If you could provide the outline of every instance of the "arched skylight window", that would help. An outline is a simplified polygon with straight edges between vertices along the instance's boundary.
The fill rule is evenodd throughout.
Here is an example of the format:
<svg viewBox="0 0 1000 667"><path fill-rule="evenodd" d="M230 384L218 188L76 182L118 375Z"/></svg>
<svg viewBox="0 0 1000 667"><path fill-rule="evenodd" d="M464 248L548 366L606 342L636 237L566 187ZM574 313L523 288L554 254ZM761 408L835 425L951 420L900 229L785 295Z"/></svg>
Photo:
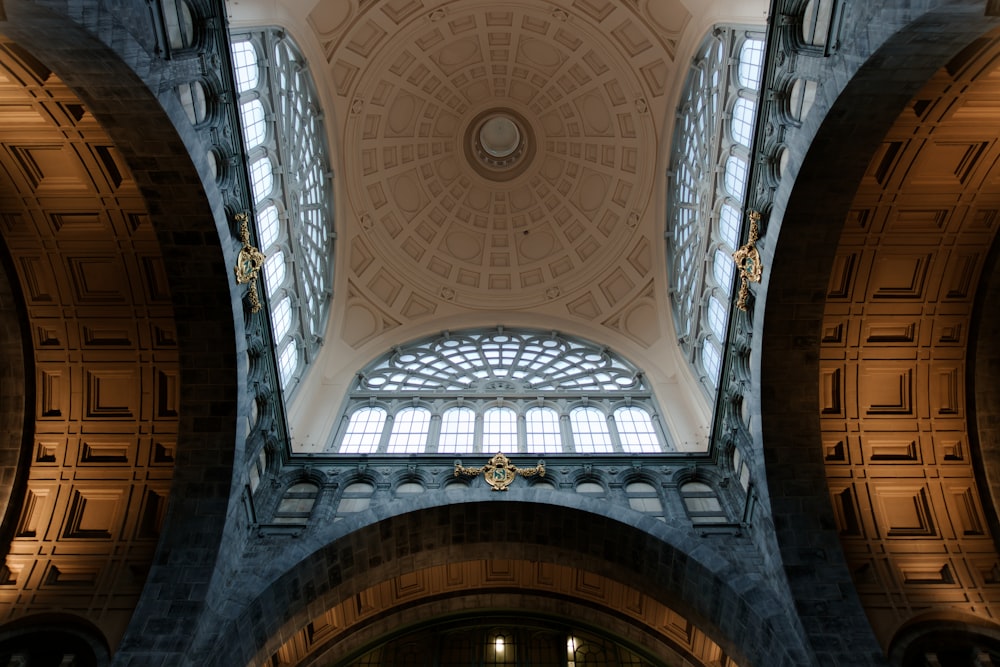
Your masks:
<svg viewBox="0 0 1000 667"><path fill-rule="evenodd" d="M333 262L333 211L331 175L318 99L308 68L297 46L285 32L273 29L233 35L231 48L248 165L256 208L255 218L260 249L268 258L263 270L285 397L289 397L309 362L315 357L322 342L332 292Z"/></svg>
<svg viewBox="0 0 1000 667"><path fill-rule="evenodd" d="M749 171L749 161L763 62L764 45L762 32L730 27L717 27L704 41L693 59L679 107L668 181L667 256L674 324L683 350L711 396L717 386L731 300L734 271L731 253L738 249L743 218L743 204Z"/></svg>
<svg viewBox="0 0 1000 667"><path fill-rule="evenodd" d="M650 388L639 370L604 347L551 332L500 329L443 334L398 348L360 371L343 409L341 424L329 451L345 454L427 454L497 453L567 454L664 453L674 449L667 443Z"/></svg>

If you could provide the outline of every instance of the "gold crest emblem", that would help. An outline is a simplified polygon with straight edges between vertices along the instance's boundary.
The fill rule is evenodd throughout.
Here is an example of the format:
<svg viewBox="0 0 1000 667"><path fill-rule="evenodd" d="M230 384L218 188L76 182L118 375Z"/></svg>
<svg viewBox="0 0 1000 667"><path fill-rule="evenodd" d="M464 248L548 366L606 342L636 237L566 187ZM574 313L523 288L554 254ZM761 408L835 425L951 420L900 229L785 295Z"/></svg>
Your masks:
<svg viewBox="0 0 1000 667"><path fill-rule="evenodd" d="M506 491L518 473L525 477L530 477L536 475L545 476L544 462L540 460L537 466L530 468L519 468L513 465L503 453L497 452L486 465L476 468L463 467L460 461L456 462L454 474L456 477L461 475L476 476L483 473L486 481L494 491Z"/></svg>

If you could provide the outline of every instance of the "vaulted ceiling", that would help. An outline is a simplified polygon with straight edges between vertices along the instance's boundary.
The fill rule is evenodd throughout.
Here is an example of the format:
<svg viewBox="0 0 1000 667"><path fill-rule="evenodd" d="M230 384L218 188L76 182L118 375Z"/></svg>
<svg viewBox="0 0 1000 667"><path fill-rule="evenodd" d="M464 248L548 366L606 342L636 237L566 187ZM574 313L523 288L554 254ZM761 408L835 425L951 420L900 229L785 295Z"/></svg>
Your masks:
<svg viewBox="0 0 1000 667"><path fill-rule="evenodd" d="M679 450L704 450L708 433L708 400L676 346L663 267L666 150L676 99L689 67L683 51L693 49L715 20L761 24L767 9L764 2L682 4L679 0L582 0L504 5L481 1L392 0L369 2L319 2L305 14L297 3L276 6L244 1L230 5L233 25L281 22L295 32L326 104L328 130L337 161L338 265L331 323L316 372L306 379L289 414L299 451L320 451L334 426L328 396L340 394L363 363L396 344L445 329L499 324L535 326L578 334L615 348L645 370L662 402L680 407L664 416ZM478 142L483 121L498 114L519 126L520 142L506 165L488 156Z"/></svg>

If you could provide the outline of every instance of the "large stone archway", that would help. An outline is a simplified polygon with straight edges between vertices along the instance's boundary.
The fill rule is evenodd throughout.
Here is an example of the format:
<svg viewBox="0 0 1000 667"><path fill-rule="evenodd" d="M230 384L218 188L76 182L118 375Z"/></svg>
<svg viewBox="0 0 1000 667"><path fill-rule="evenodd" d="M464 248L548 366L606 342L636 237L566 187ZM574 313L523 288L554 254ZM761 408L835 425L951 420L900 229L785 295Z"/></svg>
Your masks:
<svg viewBox="0 0 1000 667"><path fill-rule="evenodd" d="M14 541L64 539L58 558L45 549L8 558L5 583L36 590L33 605L18 604L19 613L57 609L93 617L118 657L162 652L157 633L192 637L215 573L220 544L241 524L230 520L235 456L245 437L236 418L241 388L236 342L243 340L240 300L232 294L219 221L226 220L217 193L205 195L210 172L203 156L187 148L198 143L179 103L155 97L136 71L155 79L166 74L119 21L110 21L110 7L82 13L83 26L28 2L10 1L0 22L7 70L19 73L5 80L3 119L18 134L4 145L13 166L4 196L4 235L28 308L39 378L30 409L34 411L33 460L23 512L13 514ZM117 53L91 35L100 31L119 49ZM138 604L140 621L130 633L127 628ZM164 600L185 604L183 617ZM74 594L58 587L61 579Z"/></svg>
<svg viewBox="0 0 1000 667"><path fill-rule="evenodd" d="M803 662L796 631L763 581L751 575L734 575L734 566L695 536L651 520L640 529L610 516L565 506L495 499L490 501L445 504L392 515L369 513L357 520L342 537L304 555L283 574L268 583L236 620L215 635L212 664L255 664L271 658L287 643L303 658L311 651L331 650L323 641L311 646L301 631L323 627L347 650L365 645L379 636L370 624L377 610L404 620L419 618L404 610L427 604L438 616L474 608L488 610L514 604L486 594L511 595L533 607L555 614L557 598L564 609L591 608L597 611L589 621L597 624L605 614L613 613L642 629L627 636L633 643L651 648L670 645L673 651L692 652L699 641L710 655L709 639L740 664L795 665ZM685 626L687 648L668 624ZM350 606L363 599L371 600L370 608Z"/></svg>
<svg viewBox="0 0 1000 667"><path fill-rule="evenodd" d="M855 194L888 176L897 159L907 151L920 152L922 114L936 99L910 101L944 73L959 79L988 42L980 39L995 24L983 19L981 7L957 2L930 12L893 32L887 17L869 17L872 30L885 41L873 54L861 39L840 46L867 59L838 94L819 99L803 143L789 147L789 161L772 217L781 220L780 235L768 244L763 261L770 268L765 308L758 314L763 341L753 360L754 376L759 377L760 437L777 542L795 600L809 634L828 644L835 627L843 655L878 664L893 629L876 622L879 650L859 609L862 603L871 618L887 595L915 596L902 606L956 603L931 576L944 571L941 563L918 576L914 559L885 557L895 537L916 549L913 540L950 535L949 519L957 510L932 478L951 475L958 469L934 467L947 453L933 451L934 420L929 413L940 395L932 360L936 351L930 333L951 315L948 299L972 302L985 250L962 271L949 260L957 241L946 214L939 225L922 226L917 210L933 217L934 210L971 208L960 184L944 190L941 182L910 185L955 201L947 204L911 200L910 223L898 216L886 226L884 209L876 234L850 274L850 260L836 250L843 236L871 231ZM894 568L900 590L871 591L856 553L845 558L842 544L863 533L871 556ZM873 454L870 443L861 438L856 416L881 411L898 421L881 430L873 458L890 467L869 469ZM944 168L942 156L933 152L934 141L925 141L923 157L907 159L918 168L894 172L896 186L908 179L932 180L930 170ZM919 301L926 296L940 305L908 325L883 308L888 302ZM895 357L900 374L874 377L856 371L865 358L864 341L876 367ZM867 494L863 505L840 504L848 469ZM959 373L951 395L953 417L964 422L963 382ZM979 505L969 457L963 461L966 487L974 513ZM926 282L914 283L903 265L920 254ZM886 135L897 121L903 124L905 150L895 150ZM981 585L972 573L962 581L941 574L944 588ZM853 325L830 304L856 299ZM956 291L947 283L963 273L962 296L940 297L936 289ZM925 507L936 516L933 530L916 518ZM884 475L885 493L867 487L872 476ZM907 209L900 198L885 197L877 205ZM834 438L830 419L841 419L843 438ZM919 462L916 468L899 468L905 456ZM875 393L896 389L897 403ZM912 429L899 423L912 408ZM908 495L887 490L893 485L914 491ZM930 481L913 481L918 467ZM950 343L962 353L968 340ZM825 360L835 346L841 356ZM842 61L840 67L850 71L855 65ZM890 238L892 223L901 236ZM986 561L995 558L987 545Z"/></svg>

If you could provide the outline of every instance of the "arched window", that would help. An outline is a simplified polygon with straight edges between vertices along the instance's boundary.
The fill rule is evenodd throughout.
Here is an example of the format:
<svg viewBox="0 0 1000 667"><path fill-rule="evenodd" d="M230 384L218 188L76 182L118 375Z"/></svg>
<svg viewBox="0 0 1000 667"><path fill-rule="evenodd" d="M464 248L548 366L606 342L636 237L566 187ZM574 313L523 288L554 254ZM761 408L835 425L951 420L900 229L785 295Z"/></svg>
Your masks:
<svg viewBox="0 0 1000 667"><path fill-rule="evenodd" d="M371 484L367 482L353 482L346 486L337 507L337 519L342 518L340 515L361 512L367 510L371 504L371 499L375 491L375 487Z"/></svg>
<svg viewBox="0 0 1000 667"><path fill-rule="evenodd" d="M205 89L201 82L197 81L194 81L181 84L176 88L182 105L192 125L196 125L206 120L208 113L208 104Z"/></svg>
<svg viewBox="0 0 1000 667"><path fill-rule="evenodd" d="M571 427L576 451L583 453L604 453L613 451L610 433L605 415L598 409L594 407L580 407L571 411L570 415Z"/></svg>
<svg viewBox="0 0 1000 667"><path fill-rule="evenodd" d="M260 145L264 142L266 135L266 129L264 109L260 100L255 99L247 102L241 105L241 122L243 127L245 147L248 152Z"/></svg>
<svg viewBox="0 0 1000 667"><path fill-rule="evenodd" d="M629 502L629 506L634 510L656 516L662 520L663 508L662 502L656 489L653 485L647 482L635 481L625 485L625 491Z"/></svg>
<svg viewBox="0 0 1000 667"><path fill-rule="evenodd" d="M260 57L252 43L248 40L234 43L232 47L233 65L236 82L237 93L249 92L258 85L259 75L258 61Z"/></svg>
<svg viewBox="0 0 1000 667"><path fill-rule="evenodd" d="M172 49L183 49L191 47L195 42L194 20L191 9L185 0L162 0L160 6L169 45Z"/></svg>
<svg viewBox="0 0 1000 667"><path fill-rule="evenodd" d="M438 448L439 453L457 453L471 450L475 437L476 412L470 408L459 408L446 409L442 418L442 424Z"/></svg>
<svg viewBox="0 0 1000 667"><path fill-rule="evenodd" d="M726 523L728 520L716 493L709 485L701 482L689 482L682 485L679 490L688 515L694 525Z"/></svg>
<svg viewBox="0 0 1000 667"><path fill-rule="evenodd" d="M526 410L526 431L527 449L528 453L562 452L562 440L560 432L560 420L558 412L554 408L542 407L537 407Z"/></svg>
<svg viewBox="0 0 1000 667"><path fill-rule="evenodd" d="M402 409L395 415L388 445L388 453L411 453L424 451L429 430L431 413L425 408L412 407Z"/></svg>
<svg viewBox="0 0 1000 667"><path fill-rule="evenodd" d="M666 440L650 388L637 368L605 348L555 333L499 328L485 331L449 332L399 347L361 370L346 400L340 426L328 451L344 454L568 453L661 453L675 450Z"/></svg>
<svg viewBox="0 0 1000 667"><path fill-rule="evenodd" d="M729 316L734 268L731 254L739 247L743 220L743 203L749 175L749 153L752 143L763 62L764 44L762 31L717 26L697 50L680 100L668 181L667 247L668 273L675 326L681 347L711 397L717 385Z"/></svg>
<svg viewBox="0 0 1000 667"><path fill-rule="evenodd" d="M231 48L236 86L240 96L240 115L256 214L256 228L260 250L269 258L264 270L268 296L294 295L295 304L287 330L274 340L286 399L291 396L308 363L317 355L326 326L333 277L333 208L330 167L318 95L304 59L294 42L284 31L270 29L233 35ZM277 305L271 300L272 330L280 329L274 321L285 314L276 312Z"/></svg>
<svg viewBox="0 0 1000 667"><path fill-rule="evenodd" d="M319 488L316 484L309 482L302 482L290 486L285 492L275 513L273 524L294 524L303 525L307 523L319 492Z"/></svg>
<svg viewBox="0 0 1000 667"><path fill-rule="evenodd" d="M627 452L640 452L647 451L656 441L656 433L651 416L646 410L633 406L618 408L614 414L614 420L622 447Z"/></svg>
<svg viewBox="0 0 1000 667"><path fill-rule="evenodd" d="M363 407L351 415L348 427L341 443L341 451L345 453L367 453L375 451L380 442L382 431L386 421L387 414L384 409Z"/></svg>
<svg viewBox="0 0 1000 667"><path fill-rule="evenodd" d="M732 113L731 128L733 140L745 147L750 149L753 127L753 123L755 116L755 104L750 100L743 98L738 98L734 105Z"/></svg>

